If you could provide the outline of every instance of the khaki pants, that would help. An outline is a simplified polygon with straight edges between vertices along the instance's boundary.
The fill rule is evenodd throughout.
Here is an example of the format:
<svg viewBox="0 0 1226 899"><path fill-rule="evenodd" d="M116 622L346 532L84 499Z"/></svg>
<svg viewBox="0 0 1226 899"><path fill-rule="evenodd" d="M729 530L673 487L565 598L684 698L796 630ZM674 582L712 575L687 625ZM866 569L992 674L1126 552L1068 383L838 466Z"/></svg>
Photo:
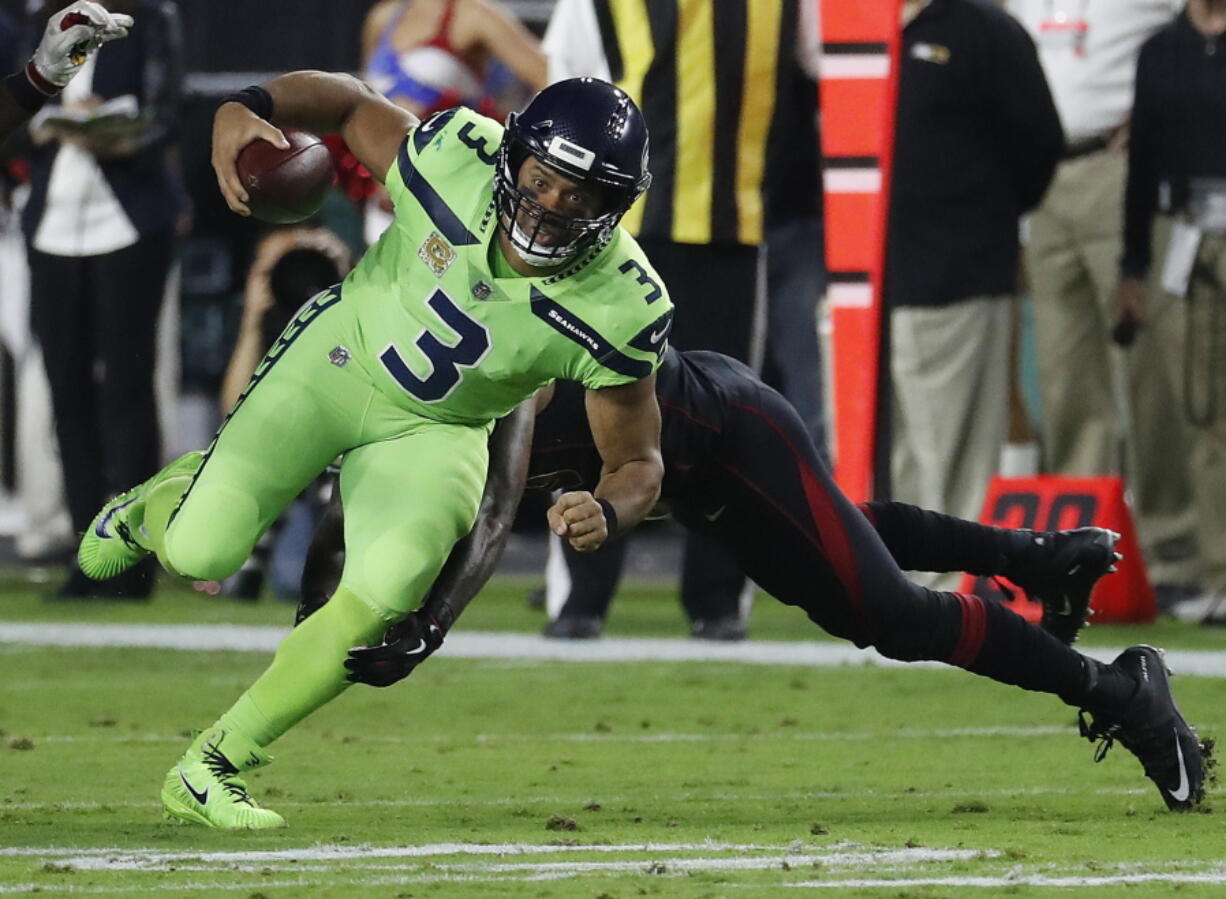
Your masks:
<svg viewBox="0 0 1226 899"><path fill-rule="evenodd" d="M1178 389L1176 408L1183 420L1197 521L1197 534L1203 569L1203 585L1212 592L1226 593L1226 235L1204 235L1191 276L1186 299L1175 297L1159 290L1150 292L1155 314L1147 318L1164 347L1168 375ZM1168 463L1173 466L1179 461L1168 456Z"/></svg>
<svg viewBox="0 0 1226 899"><path fill-rule="evenodd" d="M1152 579L1156 582L1191 582L1198 576L1190 482L1184 459L1175 384L1170 380L1165 355L1170 352L1153 325L1141 329L1132 347L1123 351L1109 340L1113 319L1110 300L1119 277L1125 154L1105 151L1062 163L1042 206L1032 215L1026 268L1034 300L1039 381L1043 409L1042 440L1045 472L1069 475L1123 474L1132 492L1138 528Z"/></svg>
<svg viewBox="0 0 1226 899"><path fill-rule="evenodd" d="M895 407L892 467L895 500L977 521L988 482L997 471L1006 434L1009 408L1009 369L1012 314L1008 296L970 299L941 307L900 307L891 312L891 366Z"/></svg>

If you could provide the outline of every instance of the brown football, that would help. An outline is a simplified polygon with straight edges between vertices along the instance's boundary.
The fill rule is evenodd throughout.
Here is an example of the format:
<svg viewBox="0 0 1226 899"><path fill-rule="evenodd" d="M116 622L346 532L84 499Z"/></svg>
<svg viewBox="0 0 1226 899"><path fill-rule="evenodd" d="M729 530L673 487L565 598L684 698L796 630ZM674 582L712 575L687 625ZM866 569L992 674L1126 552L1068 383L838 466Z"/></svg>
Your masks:
<svg viewBox="0 0 1226 899"><path fill-rule="evenodd" d="M299 129L283 128L283 132L291 147L284 150L262 139L255 140L241 150L236 161L237 172L249 196L248 205L254 217L270 223L285 224L301 221L317 213L335 180L335 171L329 150L318 136Z"/></svg>

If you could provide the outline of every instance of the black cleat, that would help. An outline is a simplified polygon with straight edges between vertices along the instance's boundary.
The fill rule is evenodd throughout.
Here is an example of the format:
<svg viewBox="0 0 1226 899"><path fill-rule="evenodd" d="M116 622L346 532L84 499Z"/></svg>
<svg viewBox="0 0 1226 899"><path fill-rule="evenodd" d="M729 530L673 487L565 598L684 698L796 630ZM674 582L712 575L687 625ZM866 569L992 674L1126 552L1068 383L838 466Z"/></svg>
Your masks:
<svg viewBox="0 0 1226 899"><path fill-rule="evenodd" d="M1211 741L1203 744L1179 712L1170 688L1167 669L1160 651L1142 643L1127 649L1113 661L1114 666L1137 681L1138 688L1124 710L1114 714L1082 710L1079 715L1080 733L1092 742L1101 739L1094 761L1101 761L1116 739L1139 759L1147 776L1156 784L1169 810L1183 811L1195 808L1203 798L1206 773L1214 767ZM1092 713L1093 721L1086 720Z"/></svg>
<svg viewBox="0 0 1226 899"><path fill-rule="evenodd" d="M556 639L593 639L600 636L603 628L603 619L597 616L575 615L568 615L564 614L549 622L543 630L543 636Z"/></svg>
<svg viewBox="0 0 1226 899"><path fill-rule="evenodd" d="M1114 549L1121 536L1114 531L1095 527L1033 534L1025 562L1019 562L1017 573L1005 574L1032 599L1043 605L1041 627L1070 646L1085 623L1094 586L1105 575L1116 570L1116 563L1123 557Z"/></svg>

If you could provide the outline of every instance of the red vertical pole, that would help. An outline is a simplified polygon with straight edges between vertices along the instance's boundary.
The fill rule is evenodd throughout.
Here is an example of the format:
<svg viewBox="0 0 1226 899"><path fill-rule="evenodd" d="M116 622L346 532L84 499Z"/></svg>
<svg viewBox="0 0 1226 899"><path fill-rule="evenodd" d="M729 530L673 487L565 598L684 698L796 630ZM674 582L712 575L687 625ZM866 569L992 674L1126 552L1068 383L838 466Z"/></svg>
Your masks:
<svg viewBox="0 0 1226 899"><path fill-rule="evenodd" d="M881 352L886 229L896 101L899 48L901 43L900 0L857 2L822 0L821 11L823 49L821 71L822 143L825 171L827 264L830 272L829 298L833 328L832 355L835 478L853 502L873 498L880 374L883 370Z"/></svg>

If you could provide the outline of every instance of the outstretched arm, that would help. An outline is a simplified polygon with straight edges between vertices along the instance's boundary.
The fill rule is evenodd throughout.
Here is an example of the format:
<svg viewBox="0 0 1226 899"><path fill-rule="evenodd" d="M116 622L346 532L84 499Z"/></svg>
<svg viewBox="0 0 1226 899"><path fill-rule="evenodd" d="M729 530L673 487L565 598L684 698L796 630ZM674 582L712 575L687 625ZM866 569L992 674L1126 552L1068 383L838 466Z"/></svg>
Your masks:
<svg viewBox="0 0 1226 899"><path fill-rule="evenodd" d="M278 126L294 126L322 134L339 133L358 160L382 183L407 133L418 125L417 117L387 100L363 82L349 75L306 70L278 76L258 87L248 88L220 106L214 116L212 163L222 195L233 212L249 216L248 197L234 166L240 151L253 140L262 139L284 149L289 146Z"/></svg>
<svg viewBox="0 0 1226 899"><path fill-rule="evenodd" d="M590 390L585 394L585 404L591 430L602 461L601 477L594 493L575 491L562 494L547 513L550 527L555 534L568 540L573 548L582 552L598 549L608 538L639 523L650 511L658 499L664 471L660 447L661 416L655 394L655 379L653 375L627 385Z"/></svg>

